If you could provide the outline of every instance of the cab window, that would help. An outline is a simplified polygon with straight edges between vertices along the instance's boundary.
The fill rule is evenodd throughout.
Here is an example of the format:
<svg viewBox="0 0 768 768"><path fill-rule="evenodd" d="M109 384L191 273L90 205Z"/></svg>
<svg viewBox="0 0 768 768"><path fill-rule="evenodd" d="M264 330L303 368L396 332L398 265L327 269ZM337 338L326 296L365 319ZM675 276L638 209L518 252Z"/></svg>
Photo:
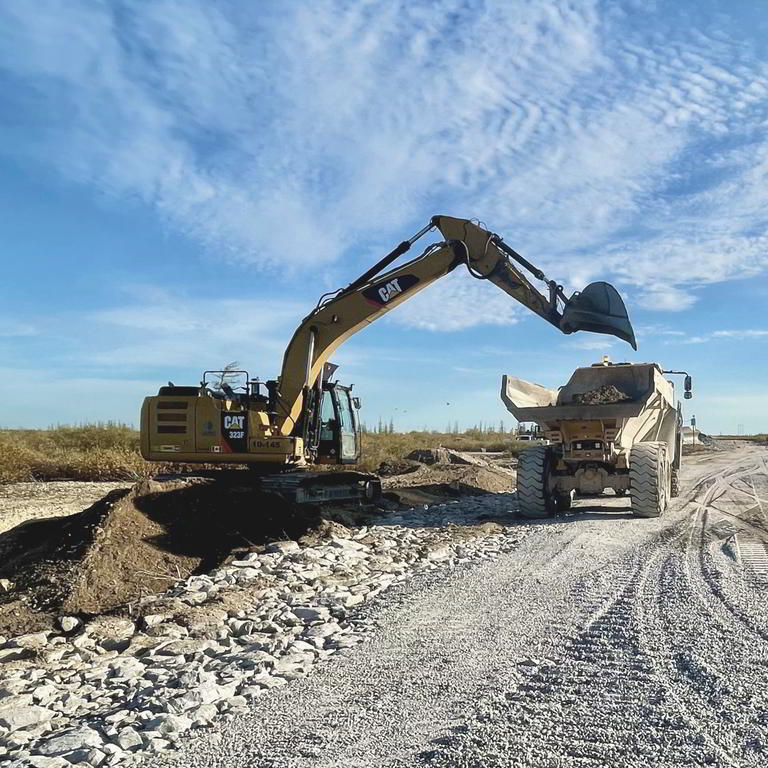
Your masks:
<svg viewBox="0 0 768 768"><path fill-rule="evenodd" d="M325 392L323 397L321 415L321 429L320 440L334 440L334 422L336 417L333 404L333 400L330 392Z"/></svg>
<svg viewBox="0 0 768 768"><path fill-rule="evenodd" d="M341 419L341 432L354 432L354 422L351 407L350 399L347 392L339 392L339 407Z"/></svg>

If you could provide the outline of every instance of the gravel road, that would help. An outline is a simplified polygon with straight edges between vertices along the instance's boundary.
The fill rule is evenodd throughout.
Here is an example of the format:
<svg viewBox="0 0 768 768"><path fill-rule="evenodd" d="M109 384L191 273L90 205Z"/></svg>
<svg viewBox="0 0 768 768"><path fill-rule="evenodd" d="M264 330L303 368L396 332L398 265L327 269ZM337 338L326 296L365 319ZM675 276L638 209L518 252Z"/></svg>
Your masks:
<svg viewBox="0 0 768 768"><path fill-rule="evenodd" d="M763 766L768 764L768 610L765 604L766 575L760 563L768 536L768 451L744 448L694 459L683 469L682 494L661 520L632 519L626 499L609 497L578 502L579 514L541 523L520 522L512 529L521 545L491 562L469 565L449 573L430 572L392 590L358 617L376 626L365 643L331 659L308 676L256 699L249 713L224 723L219 731L189 740L184 750L166 765L187 766L458 766L491 768L495 766Z"/></svg>

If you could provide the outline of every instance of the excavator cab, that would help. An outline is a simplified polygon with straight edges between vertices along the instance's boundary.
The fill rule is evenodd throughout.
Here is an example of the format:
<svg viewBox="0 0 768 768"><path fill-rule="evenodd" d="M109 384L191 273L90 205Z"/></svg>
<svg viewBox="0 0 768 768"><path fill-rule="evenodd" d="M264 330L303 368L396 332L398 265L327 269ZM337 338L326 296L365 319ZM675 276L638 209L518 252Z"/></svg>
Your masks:
<svg viewBox="0 0 768 768"><path fill-rule="evenodd" d="M325 381L322 386L322 399L318 410L319 420L316 419L316 439L318 464L341 464L352 465L358 462L362 453L360 425L357 412L360 406L359 398L351 396L352 387L346 387L334 382Z"/></svg>

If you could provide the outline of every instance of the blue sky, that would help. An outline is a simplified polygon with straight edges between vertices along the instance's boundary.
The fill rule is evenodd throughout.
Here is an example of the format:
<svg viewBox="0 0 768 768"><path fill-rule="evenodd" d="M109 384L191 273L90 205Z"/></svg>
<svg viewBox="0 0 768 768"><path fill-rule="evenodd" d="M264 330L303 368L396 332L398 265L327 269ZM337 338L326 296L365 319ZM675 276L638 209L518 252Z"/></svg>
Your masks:
<svg viewBox="0 0 768 768"><path fill-rule="evenodd" d="M0 6L0 254L0 426L29 426L112 419L136 423L142 397L167 380L194 384L202 371L236 360L261 379L274 377L291 332L323 291L344 285L437 213L478 218L571 291L595 279L609 279L623 293L638 334L639 350L594 333L563 336L500 292L458 270L348 342L337 356L340 378L360 390L368 423L392 417L399 429L512 421L498 397L502 372L550 385L563 384L572 369L608 354L615 360L653 361L693 373L697 396L685 406L706 432L768 431L768 251L766 189L768 170L768 19L762 2L578 2L574 0L399 2L316 0L309 2L38 1Z"/></svg>

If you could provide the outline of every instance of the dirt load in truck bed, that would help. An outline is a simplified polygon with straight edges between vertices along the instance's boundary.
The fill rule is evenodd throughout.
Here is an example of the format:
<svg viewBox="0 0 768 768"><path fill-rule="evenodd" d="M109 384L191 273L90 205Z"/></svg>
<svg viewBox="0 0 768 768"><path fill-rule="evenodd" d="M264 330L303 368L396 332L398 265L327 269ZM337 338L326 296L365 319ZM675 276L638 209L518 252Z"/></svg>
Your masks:
<svg viewBox="0 0 768 768"><path fill-rule="evenodd" d="M630 396L623 392L613 385L605 385L587 392L574 394L572 401L574 404L595 405L602 405L613 404L633 400Z"/></svg>

